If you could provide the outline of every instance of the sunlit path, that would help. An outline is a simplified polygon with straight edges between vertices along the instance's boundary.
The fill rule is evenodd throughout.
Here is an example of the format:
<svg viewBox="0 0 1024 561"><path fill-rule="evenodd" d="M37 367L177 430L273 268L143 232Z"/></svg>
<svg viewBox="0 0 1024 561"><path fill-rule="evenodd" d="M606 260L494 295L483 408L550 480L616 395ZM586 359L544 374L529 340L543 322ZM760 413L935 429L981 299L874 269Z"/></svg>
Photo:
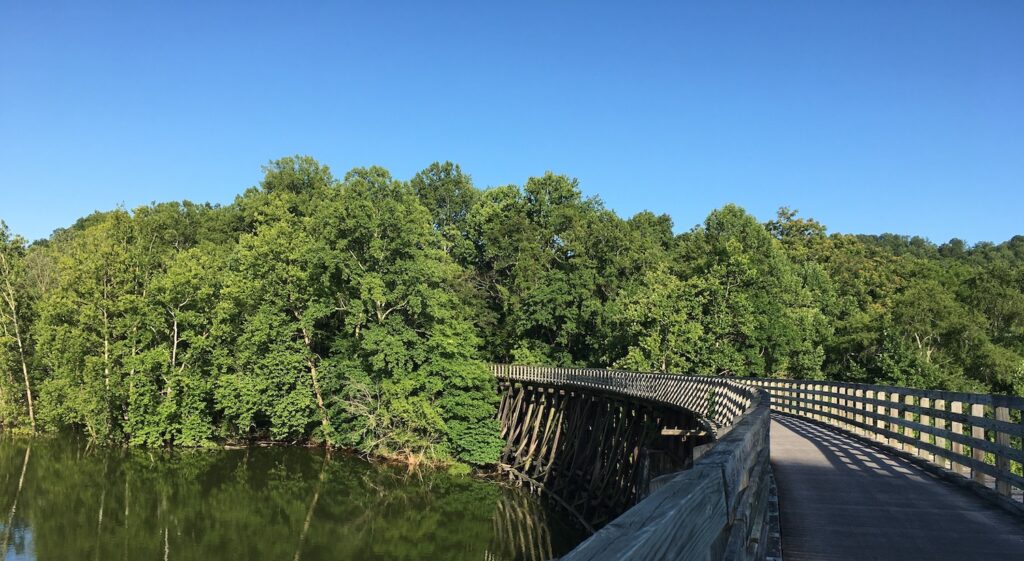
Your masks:
<svg viewBox="0 0 1024 561"><path fill-rule="evenodd" d="M1024 559L1024 522L969 492L944 481L907 462L816 424L786 416L773 415L771 430L771 459L779 491L784 557L786 561L865 560L915 560Z"/></svg>

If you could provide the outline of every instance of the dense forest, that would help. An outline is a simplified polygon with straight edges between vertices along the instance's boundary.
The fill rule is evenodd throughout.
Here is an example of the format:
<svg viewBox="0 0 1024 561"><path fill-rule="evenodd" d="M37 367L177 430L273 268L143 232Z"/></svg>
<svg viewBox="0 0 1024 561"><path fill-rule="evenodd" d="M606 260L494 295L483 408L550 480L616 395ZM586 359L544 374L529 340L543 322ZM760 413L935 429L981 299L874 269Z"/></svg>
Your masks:
<svg viewBox="0 0 1024 561"><path fill-rule="evenodd" d="M409 459L483 465L494 461L501 446L493 417L497 399L488 361L589 366L699 374L847 380L928 388L1024 394L1024 235L1004 243L969 246L957 239L938 246L919 237L828 234L822 224L784 208L766 224L732 204L711 212L703 224L676 235L670 217L645 211L625 220L581 192L575 179L549 173L518 185L478 189L456 164L434 164L405 182L378 167L352 169L340 180L312 158L294 156L269 163L263 181L224 206L178 202L95 213L33 244L0 227L0 373L0 421L5 429L28 431L76 430L98 440L150 446L200 446L251 439L316 442Z"/></svg>

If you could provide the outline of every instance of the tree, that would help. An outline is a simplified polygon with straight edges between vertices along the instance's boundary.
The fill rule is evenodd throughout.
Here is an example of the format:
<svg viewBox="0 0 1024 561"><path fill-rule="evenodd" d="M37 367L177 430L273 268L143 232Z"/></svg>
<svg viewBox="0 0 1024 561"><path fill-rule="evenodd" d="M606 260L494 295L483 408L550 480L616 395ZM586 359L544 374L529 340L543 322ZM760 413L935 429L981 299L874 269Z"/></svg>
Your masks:
<svg viewBox="0 0 1024 561"><path fill-rule="evenodd" d="M138 337L148 334L140 323L143 315L137 307L144 302L134 248L135 232L129 214L121 209L93 217L91 225L57 240L57 284L42 298L36 333L41 360L49 375L40 388L40 414L51 425L70 425L82 427L94 438L108 439L120 434L127 396L131 388L125 381L130 368L130 360L140 349Z"/></svg>
<svg viewBox="0 0 1024 561"><path fill-rule="evenodd" d="M615 363L615 367L641 371L691 373L705 350L701 340L704 333L700 315L702 307L700 299L699 278L684 282L663 269L649 271L639 283L630 290L621 293L618 305L621 315L616 325L631 340L626 355Z"/></svg>
<svg viewBox="0 0 1024 561"><path fill-rule="evenodd" d="M334 311L327 271L327 248L317 235L318 225L308 213L316 211L313 202L331 195L338 185L327 169L307 158L287 158L270 163L260 189L251 189L239 203L251 217L253 232L241 235L225 278L214 329L218 349L214 350L215 362L224 374L219 378L215 394L217 406L234 429L246 433L251 429L268 430L273 438L298 438L306 434L314 419L320 426L316 434L329 444L336 439L321 386L321 351L326 337L322 322Z"/></svg>
<svg viewBox="0 0 1024 561"><path fill-rule="evenodd" d="M338 196L322 208L322 222L331 235L332 270L335 302L343 327L334 339L331 366L336 376L333 388L338 392L333 408L343 420L347 442L368 450L406 455L424 454L442 457L450 453L469 463L493 463L501 447L493 417L496 405L495 382L478 356L479 339L467 317L468 310L451 289L461 272L443 249L443 242L428 213L409 186L394 180L381 167L349 171Z"/></svg>
<svg viewBox="0 0 1024 561"><path fill-rule="evenodd" d="M13 341L18 364L23 378L25 402L32 431L36 432L36 422L33 398L28 365L30 352L27 325L31 314L32 296L26 283L24 263L26 244L22 238L11 235L6 224L0 220L0 334L4 335L0 342L2 346L5 340ZM10 401L6 396L0 395L0 401Z"/></svg>
<svg viewBox="0 0 1024 561"><path fill-rule="evenodd" d="M471 208L480 194L473 186L471 178L462 172L461 167L447 160L443 164L435 162L414 176L410 182L411 187L423 205L430 212L433 227L446 239L445 249L450 252L452 246L464 237L464 222Z"/></svg>

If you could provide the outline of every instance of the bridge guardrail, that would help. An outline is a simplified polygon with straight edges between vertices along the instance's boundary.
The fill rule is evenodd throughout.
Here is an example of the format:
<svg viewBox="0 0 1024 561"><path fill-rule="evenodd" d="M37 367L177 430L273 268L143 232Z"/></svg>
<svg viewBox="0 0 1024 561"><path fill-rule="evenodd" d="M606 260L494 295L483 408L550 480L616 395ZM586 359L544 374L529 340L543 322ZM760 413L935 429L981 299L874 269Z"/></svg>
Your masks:
<svg viewBox="0 0 1024 561"><path fill-rule="evenodd" d="M950 474L958 474L975 482L979 488L991 489L996 495L989 497L1018 512L1024 512L1024 473L1024 450L1021 445L1024 438L1024 397L914 389L886 386L837 382L747 378L733 379L765 389L771 396L773 410L827 424L889 448L893 451L941 469Z"/></svg>
<svg viewBox="0 0 1024 561"><path fill-rule="evenodd" d="M662 477L657 490L605 526L564 557L563 561L655 560L668 558L687 560L761 560L767 545L767 522L769 479L769 400L766 392L740 381L724 378L644 373L610 370L508 365L492 365L492 370L497 377L517 382L596 389L663 403L686 409L711 421L718 440L689 469Z"/></svg>
<svg viewBox="0 0 1024 561"><path fill-rule="evenodd" d="M757 398L757 393L744 383L725 378L671 374L634 372L621 370L494 364L490 366L495 377L510 379L521 382L533 382L549 385L598 389L668 404L689 410L712 422L717 429L727 429Z"/></svg>

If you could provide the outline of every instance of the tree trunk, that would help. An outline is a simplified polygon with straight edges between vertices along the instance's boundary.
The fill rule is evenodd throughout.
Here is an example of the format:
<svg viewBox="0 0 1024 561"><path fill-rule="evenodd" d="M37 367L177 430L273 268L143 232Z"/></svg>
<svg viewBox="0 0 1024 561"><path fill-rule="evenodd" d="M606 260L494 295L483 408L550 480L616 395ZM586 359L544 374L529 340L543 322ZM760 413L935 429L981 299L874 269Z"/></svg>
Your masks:
<svg viewBox="0 0 1024 561"><path fill-rule="evenodd" d="M36 434L36 424L34 414L33 400L28 373L26 352L20 332L20 320L17 309L18 307L13 286L11 282L11 272L6 259L3 259L5 288L6 293L4 298L10 311L10 320L12 324L19 353L25 387L27 405L33 434Z"/></svg>
<svg viewBox="0 0 1024 561"><path fill-rule="evenodd" d="M330 439L331 427L320 387L315 353L313 352L311 336L304 326L302 332L304 343L307 349L307 363L310 370L311 380L318 408L321 418L322 425L325 431L325 438L328 445L332 444Z"/></svg>
<svg viewBox="0 0 1024 561"><path fill-rule="evenodd" d="M176 313L172 315L173 319L173 334L171 356L171 367L172 369L176 367L176 360L178 344L179 340L178 335L178 321Z"/></svg>
<svg viewBox="0 0 1024 561"><path fill-rule="evenodd" d="M31 388L27 364L26 354L23 345L16 319L15 320L15 329L16 339L19 350L28 410L32 431L34 435L36 432L36 420L34 414L33 398Z"/></svg>

